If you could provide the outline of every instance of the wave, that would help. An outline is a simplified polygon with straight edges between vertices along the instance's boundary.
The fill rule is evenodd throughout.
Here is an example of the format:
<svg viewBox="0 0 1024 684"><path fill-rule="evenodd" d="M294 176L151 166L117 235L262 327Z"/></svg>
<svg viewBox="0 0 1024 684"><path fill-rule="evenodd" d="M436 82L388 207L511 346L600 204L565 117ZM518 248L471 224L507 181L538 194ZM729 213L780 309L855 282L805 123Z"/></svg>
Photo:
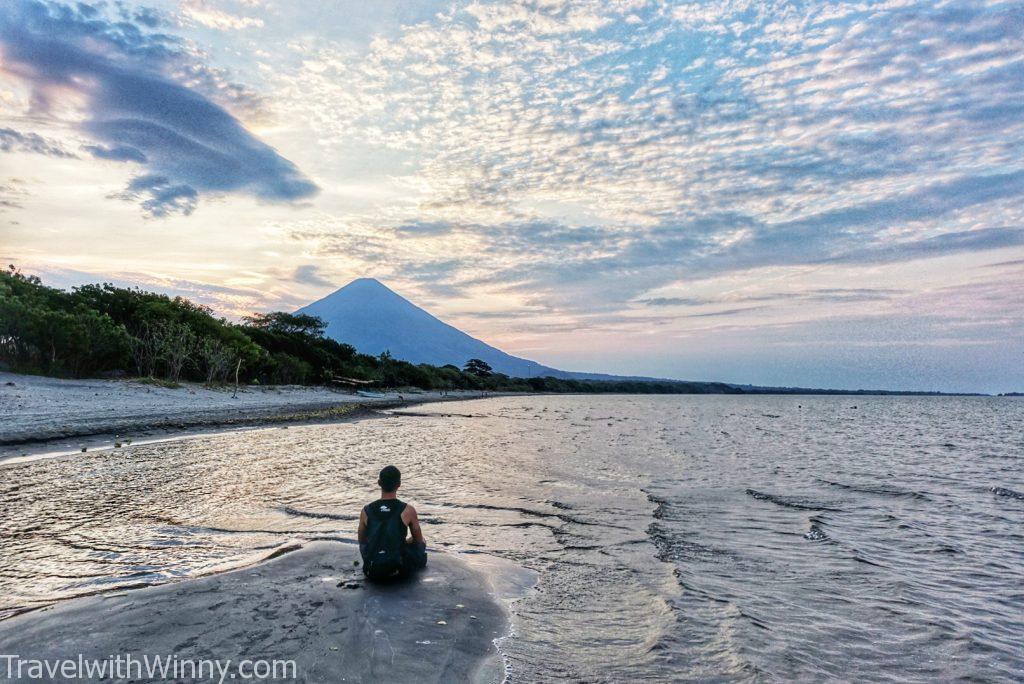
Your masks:
<svg viewBox="0 0 1024 684"><path fill-rule="evenodd" d="M664 517L668 503L667 499L658 496L646 491L644 491L649 501L655 505L655 509L652 513L652 515L657 521Z"/></svg>
<svg viewBox="0 0 1024 684"><path fill-rule="evenodd" d="M812 517L810 526L808 531L803 535L805 539L815 542L831 542L832 540L824 531L819 521Z"/></svg>
<svg viewBox="0 0 1024 684"><path fill-rule="evenodd" d="M500 506L488 504L467 504L451 502L424 502L430 505L446 508L475 509L493 511L512 512L533 517L557 519L565 523L587 526L603 527L628 530L628 527L603 522L586 520L563 513L550 513L527 508L512 506ZM561 510L564 506L556 506Z"/></svg>
<svg viewBox="0 0 1024 684"><path fill-rule="evenodd" d="M842 510L822 503L796 497L769 494L749 488L744 492L753 498L770 502L780 506L800 510L828 511L837 512Z"/></svg>
<svg viewBox="0 0 1024 684"><path fill-rule="evenodd" d="M930 500L929 496L921 492L903 489L889 485L853 485L826 480L821 478L817 478L818 482L834 487L857 492L878 495L900 497L908 497L923 500Z"/></svg>
<svg viewBox="0 0 1024 684"><path fill-rule="evenodd" d="M652 514L654 521L650 523L645 531L648 539L655 546L655 557L660 561L674 565L686 561L713 561L726 557L736 557L732 552L704 544L693 540L672 530L670 526L671 520L670 501L644 490L643 490L649 501L656 506ZM641 540L633 540L625 543L634 543Z"/></svg>
<svg viewBox="0 0 1024 684"><path fill-rule="evenodd" d="M1024 500L1024 494L1001 486L994 486L989 489L994 495L998 496Z"/></svg>
<svg viewBox="0 0 1024 684"><path fill-rule="evenodd" d="M359 519L359 515L345 514L335 514L319 512L313 512L300 510L289 506L282 506L277 509L286 514L294 516L315 519L322 519L346 521L354 521Z"/></svg>

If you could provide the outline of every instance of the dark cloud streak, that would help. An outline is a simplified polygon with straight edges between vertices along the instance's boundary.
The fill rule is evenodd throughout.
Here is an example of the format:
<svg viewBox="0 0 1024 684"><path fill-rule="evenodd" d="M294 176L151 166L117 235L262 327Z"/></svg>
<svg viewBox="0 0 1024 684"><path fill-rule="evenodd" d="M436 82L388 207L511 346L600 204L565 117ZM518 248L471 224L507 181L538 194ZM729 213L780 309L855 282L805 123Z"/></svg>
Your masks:
<svg viewBox="0 0 1024 684"><path fill-rule="evenodd" d="M290 277L294 282L321 287L330 287L335 286L333 282L322 275L318 266L311 264L297 266Z"/></svg>
<svg viewBox="0 0 1024 684"><path fill-rule="evenodd" d="M137 148L125 145L116 145L111 147L107 147L99 145L87 145L83 148L89 152L96 158L114 161L145 163L147 160L146 156Z"/></svg>
<svg viewBox="0 0 1024 684"><path fill-rule="evenodd" d="M117 197L138 199L147 215L156 217L193 211L200 193L245 193L267 201L290 202L312 197L318 189L296 166L248 132L228 111L199 91L176 82L174 74L183 72L196 77L195 58L177 38L161 33L146 32L130 21L105 20L96 8L82 3L75 7L31 0L19 0L0 12L0 45L3 49L4 69L31 85L35 108L46 113L55 87L78 89L88 103L82 130L103 145L89 148L95 156L144 163L148 172ZM155 17L135 17L147 29L159 24ZM200 77L212 79L208 70L198 66Z"/></svg>
<svg viewBox="0 0 1024 684"><path fill-rule="evenodd" d="M25 133L9 128L0 128L0 151L8 152L17 151L36 153L48 156L67 158L76 158L76 155L66 150L57 142L43 137L35 133Z"/></svg>

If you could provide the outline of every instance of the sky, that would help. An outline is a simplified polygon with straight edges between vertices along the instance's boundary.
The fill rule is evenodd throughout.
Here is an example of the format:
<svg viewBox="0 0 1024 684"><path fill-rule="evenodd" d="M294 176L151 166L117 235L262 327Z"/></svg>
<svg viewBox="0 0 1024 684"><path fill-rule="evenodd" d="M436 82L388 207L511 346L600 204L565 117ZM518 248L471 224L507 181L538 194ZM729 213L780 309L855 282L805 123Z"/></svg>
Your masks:
<svg viewBox="0 0 1024 684"><path fill-rule="evenodd" d="M7 0L0 5L0 258L61 288L100 280L187 296L232 319L254 311L293 310L359 277L375 277L458 328L515 354L565 369L771 385L996 392L1024 391L1024 10L1019 2L829 2L600 0L443 3L226 0L73 3Z"/></svg>

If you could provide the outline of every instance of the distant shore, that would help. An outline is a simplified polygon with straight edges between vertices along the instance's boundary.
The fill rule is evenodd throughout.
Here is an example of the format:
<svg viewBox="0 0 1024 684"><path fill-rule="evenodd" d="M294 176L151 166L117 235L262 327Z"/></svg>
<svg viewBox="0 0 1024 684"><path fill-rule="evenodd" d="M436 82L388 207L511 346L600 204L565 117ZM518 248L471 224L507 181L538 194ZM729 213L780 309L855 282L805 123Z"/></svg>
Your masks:
<svg viewBox="0 0 1024 684"><path fill-rule="evenodd" d="M219 429L357 419L383 410L421 403L473 399L510 393L473 390L427 391L416 389L377 391L373 397L324 387L289 385L243 385L235 392L233 386L211 387L186 381L175 387L143 380L68 379L0 372L0 461L33 453L67 452L142 441L150 441ZM899 394L895 392L858 392L746 387L738 392L746 394L840 394L844 395ZM926 396L930 393L907 393Z"/></svg>
<svg viewBox="0 0 1024 684"><path fill-rule="evenodd" d="M241 386L235 396L233 387L211 388L195 383L184 383L174 388L132 380L72 380L0 372L0 445L6 452L19 445L42 445L58 441L103 436L126 441L162 431L345 419L378 410L425 402L478 398L492 394L478 391L427 392L421 391L388 391L374 397L317 387L287 386Z"/></svg>

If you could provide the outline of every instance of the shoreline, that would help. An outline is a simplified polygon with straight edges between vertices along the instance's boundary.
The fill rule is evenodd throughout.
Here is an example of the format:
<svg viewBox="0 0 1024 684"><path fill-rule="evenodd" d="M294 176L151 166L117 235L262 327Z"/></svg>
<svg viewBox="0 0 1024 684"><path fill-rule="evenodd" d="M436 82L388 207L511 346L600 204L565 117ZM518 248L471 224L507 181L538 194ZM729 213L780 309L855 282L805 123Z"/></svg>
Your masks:
<svg viewBox="0 0 1024 684"><path fill-rule="evenodd" d="M381 397L367 397L324 388L287 386L241 387L235 399L231 389L214 389L191 383L172 389L145 384L134 380L67 380L0 372L0 463L47 454L69 454L75 451L157 441L226 430L354 420L372 416L385 410L427 403L485 398L496 393L467 391L437 392L388 391Z"/></svg>
<svg viewBox="0 0 1024 684"><path fill-rule="evenodd" d="M428 568L408 581L386 585L366 583L357 565L358 547L350 542L323 539L284 546L254 563L181 581L128 590L122 589L71 599L18 614L0 622L0 640L21 658L53 661L80 657L101 662L116 654L144 655L239 663L241 658L292 660L298 682L389 677L402 681L437 680L499 682L507 675L498 644L511 634L511 603L529 590L535 580L531 573L505 561L483 562L432 549ZM103 681L130 681L132 677L112 676Z"/></svg>

